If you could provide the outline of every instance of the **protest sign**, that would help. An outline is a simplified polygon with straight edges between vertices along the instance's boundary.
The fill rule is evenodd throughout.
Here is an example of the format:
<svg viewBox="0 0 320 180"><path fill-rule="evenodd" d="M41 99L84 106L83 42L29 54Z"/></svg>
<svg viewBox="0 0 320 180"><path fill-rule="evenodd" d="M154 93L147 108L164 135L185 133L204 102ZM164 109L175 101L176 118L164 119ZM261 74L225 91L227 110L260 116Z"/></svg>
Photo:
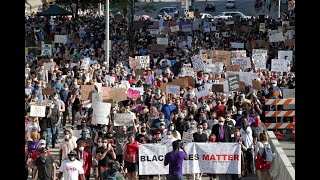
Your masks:
<svg viewBox="0 0 320 180"><path fill-rule="evenodd" d="M226 65L226 70L229 71L238 71L236 72L240 71L240 65L228 65L227 67Z"/></svg>
<svg viewBox="0 0 320 180"><path fill-rule="evenodd" d="M204 61L208 59L208 55L206 54L201 54L201 58L203 62Z"/></svg>
<svg viewBox="0 0 320 180"><path fill-rule="evenodd" d="M278 51L278 59L285 59L285 56L288 56L288 60L291 62L293 62L293 51Z"/></svg>
<svg viewBox="0 0 320 180"><path fill-rule="evenodd" d="M252 60L254 64L254 67L257 69L266 69L267 54L267 50L261 49L253 49L252 54Z"/></svg>
<svg viewBox="0 0 320 180"><path fill-rule="evenodd" d="M182 25L182 31L185 32L191 32L192 30L192 24L184 24L186 25Z"/></svg>
<svg viewBox="0 0 320 180"><path fill-rule="evenodd" d="M207 51L207 53L210 59L212 59L212 62L222 62L226 65L230 65L231 53L230 51L216 50L211 50Z"/></svg>
<svg viewBox="0 0 320 180"><path fill-rule="evenodd" d="M266 32L265 23L260 23L259 28L259 32L264 32L262 33Z"/></svg>
<svg viewBox="0 0 320 180"><path fill-rule="evenodd" d="M92 103L95 102L103 102L103 95L102 97L103 93L101 92L96 92L94 93L93 91L92 96Z"/></svg>
<svg viewBox="0 0 320 180"><path fill-rule="evenodd" d="M176 26L170 26L171 33L172 32L177 32L181 29L179 29L179 25L174 25Z"/></svg>
<svg viewBox="0 0 320 180"><path fill-rule="evenodd" d="M50 44L42 44L41 47L41 55L53 56L52 55L52 45Z"/></svg>
<svg viewBox="0 0 320 180"><path fill-rule="evenodd" d="M238 74L236 75L229 75L228 78L229 87L229 91L239 91L240 89L240 79Z"/></svg>
<svg viewBox="0 0 320 180"><path fill-rule="evenodd" d="M240 91L245 91L245 86L246 88L245 82L240 81Z"/></svg>
<svg viewBox="0 0 320 180"><path fill-rule="evenodd" d="M53 88L46 88L42 89L42 94L45 95L53 95L55 93L55 89Z"/></svg>
<svg viewBox="0 0 320 180"><path fill-rule="evenodd" d="M224 85L222 84L212 84L212 92L224 92Z"/></svg>
<svg viewBox="0 0 320 180"><path fill-rule="evenodd" d="M145 69L150 68L150 59L149 55L145 56L135 56L136 68L141 69Z"/></svg>
<svg viewBox="0 0 320 180"><path fill-rule="evenodd" d="M216 62L212 64L210 64L205 66L205 70L206 74L208 72L221 73L223 70L223 62Z"/></svg>
<svg viewBox="0 0 320 180"><path fill-rule="evenodd" d="M210 92L208 87L204 85L202 85L196 88L195 89L195 93L197 97L198 100L200 98L203 97L210 95Z"/></svg>
<svg viewBox="0 0 320 180"><path fill-rule="evenodd" d="M114 126L125 126L130 127L128 126L133 126L134 114L132 113L115 113L114 116Z"/></svg>
<svg viewBox="0 0 320 180"><path fill-rule="evenodd" d="M105 78L106 83L114 84L115 82L115 77L108 75L106 75Z"/></svg>
<svg viewBox="0 0 320 180"><path fill-rule="evenodd" d="M46 106L42 106L32 105L30 107L30 116L33 117L45 117L45 114Z"/></svg>
<svg viewBox="0 0 320 180"><path fill-rule="evenodd" d="M81 85L81 93L80 100L92 100L92 94L94 89L94 85Z"/></svg>
<svg viewBox="0 0 320 180"><path fill-rule="evenodd" d="M230 42L231 48L239 49L243 49L244 47L244 43Z"/></svg>
<svg viewBox="0 0 320 180"><path fill-rule="evenodd" d="M284 36L282 32L278 32L280 33L276 33L269 36L269 41L272 42L278 42L285 41L285 40Z"/></svg>
<svg viewBox="0 0 320 180"><path fill-rule="evenodd" d="M261 82L257 80L252 80L252 88L258 91L261 91Z"/></svg>
<svg viewBox="0 0 320 180"><path fill-rule="evenodd" d="M159 37L157 39L157 44L166 45L167 47L168 43L168 38L166 37L163 38Z"/></svg>
<svg viewBox="0 0 320 180"><path fill-rule="evenodd" d="M241 72L227 71L228 76L230 75L239 74L240 81L246 82L244 83L247 85L253 86L252 85L252 80L258 79L258 73L246 72Z"/></svg>
<svg viewBox="0 0 320 180"><path fill-rule="evenodd" d="M191 132L187 132L183 131L182 142L185 143L191 143L193 140L193 134Z"/></svg>
<svg viewBox="0 0 320 180"><path fill-rule="evenodd" d="M109 124L109 120L108 116L110 115L111 105L111 103L100 102L94 101L96 102L92 102L92 106L93 112L92 122L96 124L104 124L108 125Z"/></svg>
<svg viewBox="0 0 320 180"><path fill-rule="evenodd" d="M231 51L231 58L243 58L247 57L246 54L246 50L237 50L235 51Z"/></svg>
<svg viewBox="0 0 320 180"><path fill-rule="evenodd" d="M124 88L125 87L127 89L131 88L130 87L130 85L129 81L125 80L121 80L121 86L122 84Z"/></svg>
<svg viewBox="0 0 320 180"><path fill-rule="evenodd" d="M233 25L234 23L234 21L225 21L225 24L228 25Z"/></svg>
<svg viewBox="0 0 320 180"><path fill-rule="evenodd" d="M127 100L126 89L124 88L117 88L113 89L113 90L111 94L111 98L113 101L114 102L119 102Z"/></svg>
<svg viewBox="0 0 320 180"><path fill-rule="evenodd" d="M231 58L231 61L233 65L239 65L241 70L246 70L244 69L252 68L250 57L247 57L243 58Z"/></svg>
<svg viewBox="0 0 320 180"><path fill-rule="evenodd" d="M192 82L191 84L189 83L189 79L193 79L193 77L181 77L177 79L173 79L171 84L168 85L173 85L178 86L182 88L185 88L189 86L189 85L192 85ZM194 83L193 84L194 86Z"/></svg>
<svg viewBox="0 0 320 180"><path fill-rule="evenodd" d="M166 92L169 94L180 94L180 86L168 85L166 87Z"/></svg>
<svg viewBox="0 0 320 180"><path fill-rule="evenodd" d="M272 59L271 62L271 71L274 72L287 72L288 70L288 64L286 60L282 59Z"/></svg>
<svg viewBox="0 0 320 180"><path fill-rule="evenodd" d="M136 69L136 65L135 58L129 57L129 65L131 69Z"/></svg>
<svg viewBox="0 0 320 180"><path fill-rule="evenodd" d="M31 99L30 105L41 106L46 106L50 107L52 105L53 101L51 100L45 100Z"/></svg>
<svg viewBox="0 0 320 180"><path fill-rule="evenodd" d="M159 29L149 29L150 33L150 35L158 35L160 33Z"/></svg>
<svg viewBox="0 0 320 180"><path fill-rule="evenodd" d="M199 71L203 71L204 69L204 65L202 61L200 56L198 55L194 55L196 56L192 56L191 59L193 67L194 70L198 72Z"/></svg>
<svg viewBox="0 0 320 180"><path fill-rule="evenodd" d="M143 95L144 93L144 88L142 87L130 87L130 89L139 91L140 95Z"/></svg>
<svg viewBox="0 0 320 180"><path fill-rule="evenodd" d="M190 67L185 67L185 66L181 68L181 72L182 76L193 76L194 74L193 68L192 68L190 63Z"/></svg>
<svg viewBox="0 0 320 180"><path fill-rule="evenodd" d="M94 83L94 84L97 88L98 92L101 92L102 91L101 87L102 89L102 83Z"/></svg>
<svg viewBox="0 0 320 180"><path fill-rule="evenodd" d="M155 19L151 19L148 23L148 24L147 28L150 29L159 29L159 20Z"/></svg>
<svg viewBox="0 0 320 180"><path fill-rule="evenodd" d="M81 69L88 69L90 64L90 59L88 58L84 59L83 59L81 63Z"/></svg>
<svg viewBox="0 0 320 180"><path fill-rule="evenodd" d="M205 173L224 174L241 174L241 151L239 143L197 143L191 142L185 145L185 149L186 153L194 160L184 161L183 160L182 170L183 174ZM164 165L163 161L166 154L172 151L172 146L164 145L166 144L139 144L139 175L148 175L169 174L169 167Z"/></svg>
<svg viewBox="0 0 320 180"><path fill-rule="evenodd" d="M289 46L288 47L296 45L295 44L295 39L286 39L285 42L285 46Z"/></svg>
<svg viewBox="0 0 320 180"><path fill-rule="evenodd" d="M140 93L140 91L139 90L135 90L131 88L130 87L127 91L127 96L132 99L137 99L139 97Z"/></svg>
<svg viewBox="0 0 320 180"><path fill-rule="evenodd" d="M110 87L104 87L100 88L102 89L102 96L103 102L107 102L106 101L111 99L112 98L111 93L113 93L113 89Z"/></svg>
<svg viewBox="0 0 320 180"><path fill-rule="evenodd" d="M60 43L65 44L67 41L67 35L54 35L54 43Z"/></svg>
<svg viewBox="0 0 320 180"><path fill-rule="evenodd" d="M295 89L282 89L283 93L283 99L290 98L295 98ZM288 105L283 105L283 109L287 110L291 109L295 109L295 104L290 104Z"/></svg>

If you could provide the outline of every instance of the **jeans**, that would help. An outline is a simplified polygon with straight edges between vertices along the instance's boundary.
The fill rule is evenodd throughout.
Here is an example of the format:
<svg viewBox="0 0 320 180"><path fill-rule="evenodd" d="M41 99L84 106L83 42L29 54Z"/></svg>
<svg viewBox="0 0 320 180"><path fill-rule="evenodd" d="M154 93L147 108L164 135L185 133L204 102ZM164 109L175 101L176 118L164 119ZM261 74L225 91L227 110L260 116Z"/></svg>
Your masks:
<svg viewBox="0 0 320 180"><path fill-rule="evenodd" d="M57 141L58 141L60 133L60 129L61 123L60 121L57 125L52 128L52 144L53 144Z"/></svg>
<svg viewBox="0 0 320 180"><path fill-rule="evenodd" d="M47 128L47 130L46 135L47 133L46 142L46 147L49 148L49 145L51 141L52 132L52 128Z"/></svg>
<svg viewBox="0 0 320 180"><path fill-rule="evenodd" d="M246 163L246 169L248 173L252 174L253 172L253 167L252 169L253 163L253 152L251 151L254 151L250 148L249 150L248 148L246 152L245 150L246 155L245 159Z"/></svg>
<svg viewBox="0 0 320 180"><path fill-rule="evenodd" d="M184 180L183 175L168 175L168 180Z"/></svg>

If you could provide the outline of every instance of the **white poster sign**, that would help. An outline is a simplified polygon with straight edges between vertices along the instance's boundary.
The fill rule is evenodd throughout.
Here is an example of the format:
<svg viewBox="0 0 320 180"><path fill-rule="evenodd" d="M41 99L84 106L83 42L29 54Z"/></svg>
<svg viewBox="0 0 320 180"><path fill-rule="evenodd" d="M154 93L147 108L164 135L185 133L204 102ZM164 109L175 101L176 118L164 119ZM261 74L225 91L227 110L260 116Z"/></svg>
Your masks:
<svg viewBox="0 0 320 180"><path fill-rule="evenodd" d="M230 42L231 48L239 49L243 49L244 47L244 43Z"/></svg>
<svg viewBox="0 0 320 180"><path fill-rule="evenodd" d="M269 36L269 41L272 42L278 42L285 41L285 38L282 32L278 32L280 33L276 33Z"/></svg>
<svg viewBox="0 0 320 180"><path fill-rule="evenodd" d="M96 101L94 102L92 102L93 114L92 122L98 124L104 124L108 125L109 121L109 120L108 116L110 115L111 105L111 103L98 102Z"/></svg>
<svg viewBox="0 0 320 180"><path fill-rule="evenodd" d="M285 59L285 56L288 56L288 60L291 62L293 62L293 51L278 51L278 59Z"/></svg>
<svg viewBox="0 0 320 180"><path fill-rule="evenodd" d="M151 35L158 35L159 33L159 29L149 29Z"/></svg>
<svg viewBox="0 0 320 180"><path fill-rule="evenodd" d="M287 72L288 70L288 64L286 60L282 59L272 59L271 62L271 71L274 72Z"/></svg>
<svg viewBox="0 0 320 180"><path fill-rule="evenodd" d="M179 25L175 25L177 26L170 26L171 33L172 32L176 32L180 30L179 27Z"/></svg>
<svg viewBox="0 0 320 180"><path fill-rule="evenodd" d="M149 55L145 56L135 56L136 65L137 69L145 69L150 67L150 59Z"/></svg>
<svg viewBox="0 0 320 180"><path fill-rule="evenodd" d="M67 35L55 35L54 38L54 43L61 43L65 44L67 41Z"/></svg>
<svg viewBox="0 0 320 180"><path fill-rule="evenodd" d="M168 45L168 38L166 37L163 38L159 37L157 39L157 44L167 45L166 46Z"/></svg>
<svg viewBox="0 0 320 180"><path fill-rule="evenodd" d="M222 73L223 69L223 62L214 62L216 63L208 64L205 66L205 71L206 73L210 72L217 73Z"/></svg>
<svg viewBox="0 0 320 180"><path fill-rule="evenodd" d="M241 151L239 143L188 143L185 147L186 152L189 156L189 160L184 160L182 165L183 169L183 174L205 173L224 174L241 174ZM139 175L146 175L169 174L169 166L164 166L164 161L166 154L172 151L172 146L165 145L161 144L139 144Z"/></svg>
<svg viewBox="0 0 320 180"><path fill-rule="evenodd" d="M81 63L81 69L88 69L90 64L90 59L83 59Z"/></svg>
<svg viewBox="0 0 320 180"><path fill-rule="evenodd" d="M30 110L30 116L35 117L45 117L45 114L46 106L41 106L31 105Z"/></svg>
<svg viewBox="0 0 320 180"><path fill-rule="evenodd" d="M235 51L231 51L231 58L243 58L247 57L246 54L246 50L237 50Z"/></svg>
<svg viewBox="0 0 320 180"><path fill-rule="evenodd" d="M196 88L195 89L195 93L198 99L202 97L204 97L210 95L210 92L208 86L203 85L201 86L200 86Z"/></svg>
<svg viewBox="0 0 320 180"><path fill-rule="evenodd" d="M252 54L252 60L256 69L266 69L267 54L267 50L261 49L253 49Z"/></svg>
<svg viewBox="0 0 320 180"><path fill-rule="evenodd" d="M98 91L98 92L102 92L102 83L95 83L93 84L97 87Z"/></svg>
<svg viewBox="0 0 320 180"><path fill-rule="evenodd" d="M170 85L166 85L166 92L169 94L180 94L180 86Z"/></svg>
<svg viewBox="0 0 320 180"><path fill-rule="evenodd" d="M194 70L197 71L202 71L204 70L204 66L201 56L197 55L193 56L192 55L191 59L193 67Z"/></svg>
<svg viewBox="0 0 320 180"><path fill-rule="evenodd" d="M239 65L240 67L240 69L244 70L250 68L252 68L251 61L250 57L247 57L243 58L231 58L231 61L232 65Z"/></svg>
<svg viewBox="0 0 320 180"><path fill-rule="evenodd" d="M246 72L239 72L231 71L227 71L227 74L239 74L240 81L244 82L247 86L248 85L252 86L252 80L257 80L258 78L258 73Z"/></svg>
<svg viewBox="0 0 320 180"><path fill-rule="evenodd" d="M130 113L117 113L115 114L114 115L114 126L132 126L133 124L134 114Z"/></svg>
<svg viewBox="0 0 320 180"><path fill-rule="evenodd" d="M41 47L42 47L41 50L41 55L53 56L52 55L52 45L50 44L42 44Z"/></svg>

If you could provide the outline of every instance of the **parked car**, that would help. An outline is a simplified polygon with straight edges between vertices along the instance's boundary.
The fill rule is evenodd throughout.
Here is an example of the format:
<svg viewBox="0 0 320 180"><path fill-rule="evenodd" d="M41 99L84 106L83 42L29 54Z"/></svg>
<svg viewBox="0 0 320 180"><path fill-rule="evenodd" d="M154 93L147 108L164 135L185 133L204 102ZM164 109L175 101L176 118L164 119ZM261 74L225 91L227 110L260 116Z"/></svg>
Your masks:
<svg viewBox="0 0 320 180"><path fill-rule="evenodd" d="M176 11L174 7L163 7L163 9L162 7L158 13L163 16L163 15L168 14L168 15L176 17L179 16L177 9Z"/></svg>
<svg viewBox="0 0 320 180"><path fill-rule="evenodd" d="M205 11L215 11L216 7L214 3L207 3L205 7Z"/></svg>
<svg viewBox="0 0 320 180"><path fill-rule="evenodd" d="M252 16L248 16L243 14L244 13L237 11L233 11L235 12L221 12L221 14L213 17L215 18L222 19L236 18L245 19L243 20L250 19L252 18Z"/></svg>
<svg viewBox="0 0 320 180"><path fill-rule="evenodd" d="M235 0L227 0L226 5L226 9L232 9L236 8L236 5Z"/></svg>

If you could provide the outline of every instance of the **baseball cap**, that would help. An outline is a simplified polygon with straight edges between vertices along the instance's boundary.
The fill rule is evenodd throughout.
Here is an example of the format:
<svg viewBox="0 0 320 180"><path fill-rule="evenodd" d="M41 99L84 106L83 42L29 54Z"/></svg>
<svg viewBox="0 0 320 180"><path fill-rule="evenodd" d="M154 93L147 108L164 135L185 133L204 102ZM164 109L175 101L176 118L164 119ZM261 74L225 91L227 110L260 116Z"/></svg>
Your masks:
<svg viewBox="0 0 320 180"><path fill-rule="evenodd" d="M76 156L77 154L78 153L74 150L71 150L69 154L68 152L68 155L72 155Z"/></svg>

